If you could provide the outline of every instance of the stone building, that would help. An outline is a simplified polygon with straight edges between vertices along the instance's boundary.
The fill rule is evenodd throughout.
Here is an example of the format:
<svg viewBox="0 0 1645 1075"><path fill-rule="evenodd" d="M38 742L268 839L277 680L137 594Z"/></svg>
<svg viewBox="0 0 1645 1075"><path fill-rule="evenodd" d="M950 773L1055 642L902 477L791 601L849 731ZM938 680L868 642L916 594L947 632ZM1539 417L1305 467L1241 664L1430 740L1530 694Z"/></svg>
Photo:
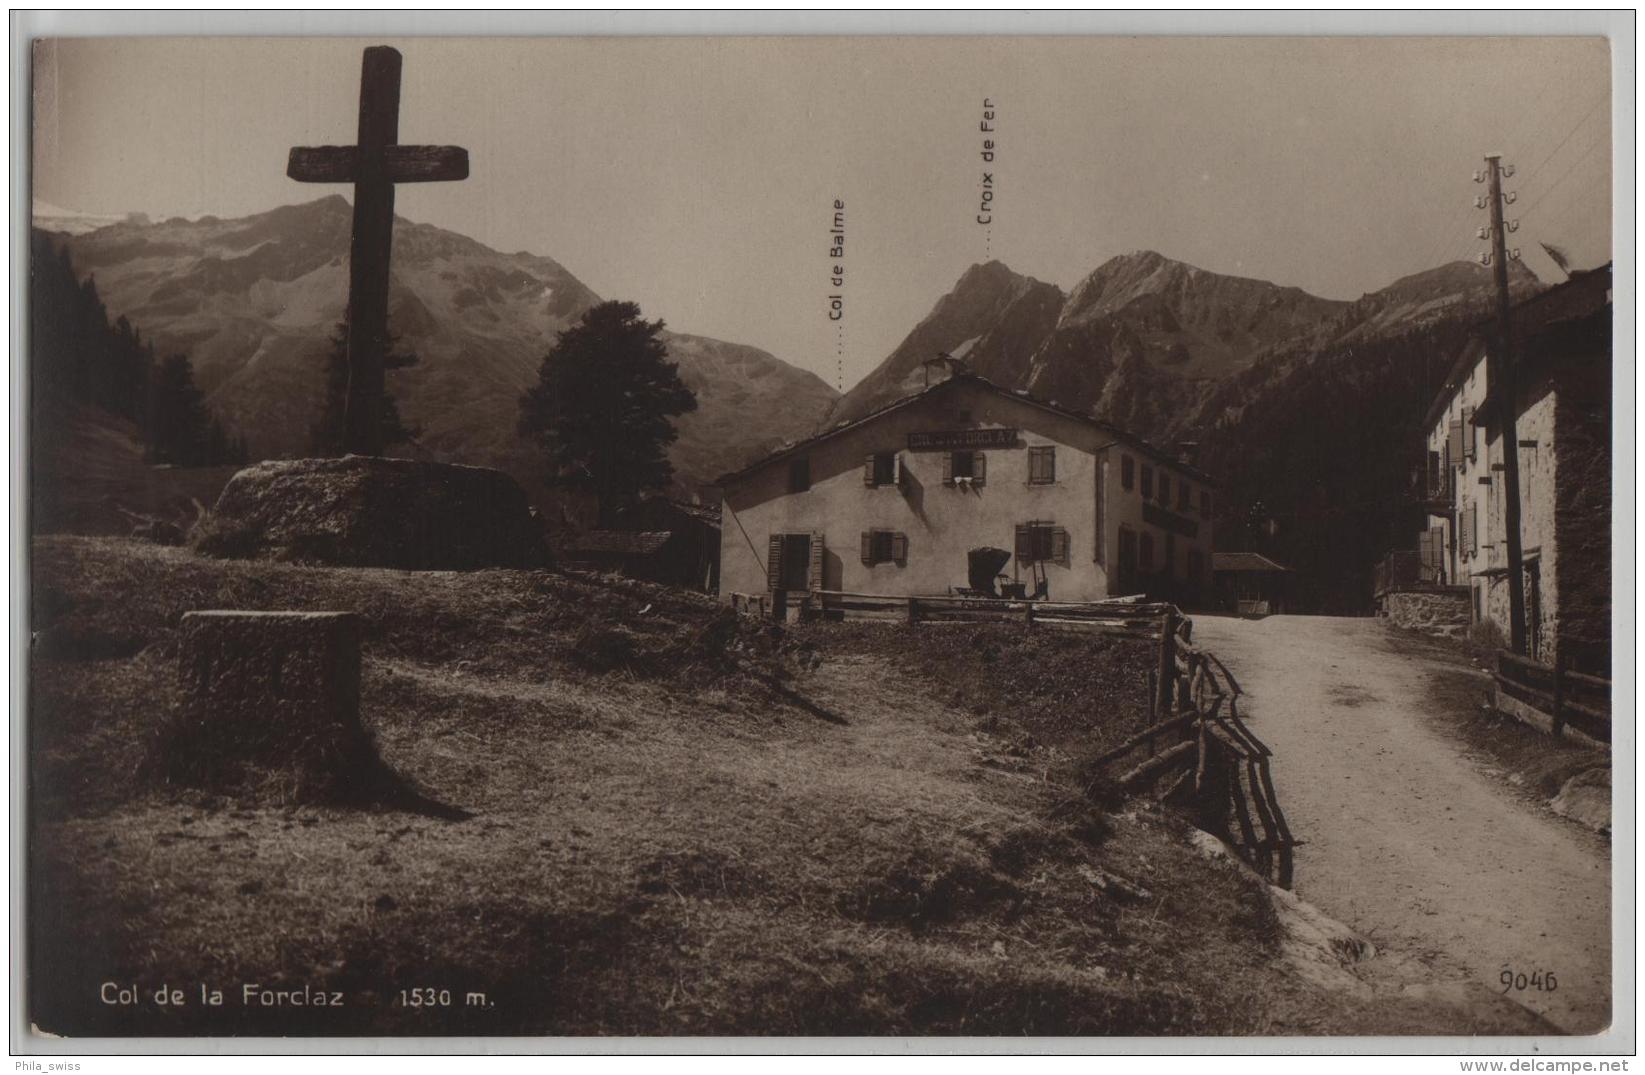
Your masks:
<svg viewBox="0 0 1645 1075"><path fill-rule="evenodd" d="M1517 389L1514 404L1520 483L1520 518L1528 652L1534 659L1550 664L1557 647L1582 665L1608 665L1610 602L1611 271L1608 265L1572 278L1513 307ZM1426 418L1426 528L1417 540L1421 584L1459 588L1472 624L1490 624L1506 638L1511 636L1504 491L1504 444L1488 374L1489 326L1482 326L1465 346Z"/></svg>
<svg viewBox="0 0 1645 1075"><path fill-rule="evenodd" d="M1144 592L1193 604L1209 587L1214 492L1209 478L1192 465L1100 420L995 385L963 371L910 397L785 448L723 479L720 595L833 591L894 595L934 595L967 592L1079 601Z"/></svg>

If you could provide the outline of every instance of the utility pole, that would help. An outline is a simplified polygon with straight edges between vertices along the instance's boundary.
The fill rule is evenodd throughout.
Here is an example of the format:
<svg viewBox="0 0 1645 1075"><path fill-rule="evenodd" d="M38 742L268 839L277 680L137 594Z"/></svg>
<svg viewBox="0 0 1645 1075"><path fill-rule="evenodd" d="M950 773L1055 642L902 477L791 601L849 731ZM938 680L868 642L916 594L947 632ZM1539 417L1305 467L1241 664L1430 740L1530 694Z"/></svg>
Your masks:
<svg viewBox="0 0 1645 1075"><path fill-rule="evenodd" d="M1486 154L1487 176L1476 175L1476 181L1489 178L1490 231L1494 250L1480 259L1493 264L1497 298L1497 338L1488 351L1487 374L1489 392L1496 397L1499 435L1503 445L1504 509L1511 624L1511 648L1516 655L1527 656L1521 524L1521 510L1516 412L1517 394L1508 272L1509 253L1502 207L1516 196L1511 192L1505 196L1501 188L1502 177L1514 174L1512 166L1503 167L1500 153ZM1519 251L1515 248L1511 255L1517 259Z"/></svg>

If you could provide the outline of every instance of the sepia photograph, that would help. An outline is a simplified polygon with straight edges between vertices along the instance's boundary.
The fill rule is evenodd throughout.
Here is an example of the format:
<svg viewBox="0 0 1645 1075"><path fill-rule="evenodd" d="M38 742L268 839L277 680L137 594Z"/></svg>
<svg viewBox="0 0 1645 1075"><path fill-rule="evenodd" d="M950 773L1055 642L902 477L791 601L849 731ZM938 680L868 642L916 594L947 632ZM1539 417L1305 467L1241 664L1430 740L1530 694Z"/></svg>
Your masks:
<svg viewBox="0 0 1645 1075"><path fill-rule="evenodd" d="M40 36L28 41L27 221L15 218L26 519L15 520L23 611L22 1017L28 1040L291 1038L987 1039L1343 1039L1540 1039L1555 1049L1633 1048L1632 916L1632 537L1614 536L1613 499L1633 505L1632 408L1615 417L1613 198L1632 199L1632 15L1625 36Z"/></svg>

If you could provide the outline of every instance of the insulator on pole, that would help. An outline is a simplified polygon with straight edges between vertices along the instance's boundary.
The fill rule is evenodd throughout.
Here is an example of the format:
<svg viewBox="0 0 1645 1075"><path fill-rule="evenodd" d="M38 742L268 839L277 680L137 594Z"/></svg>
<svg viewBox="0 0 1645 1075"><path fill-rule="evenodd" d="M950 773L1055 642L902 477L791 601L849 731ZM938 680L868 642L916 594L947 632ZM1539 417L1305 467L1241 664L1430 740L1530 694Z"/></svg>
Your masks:
<svg viewBox="0 0 1645 1075"><path fill-rule="evenodd" d="M1484 195L1476 196L1475 203L1475 207L1478 209L1483 209L1487 207L1488 201L1487 197Z"/></svg>
<svg viewBox="0 0 1645 1075"><path fill-rule="evenodd" d="M1517 192L1510 191L1503 194L1503 199L1505 204L1514 204L1517 199Z"/></svg>
<svg viewBox="0 0 1645 1075"><path fill-rule="evenodd" d="M1478 255L1478 260L1481 265L1488 266L1492 263L1493 258L1491 253L1487 251Z"/></svg>
<svg viewBox="0 0 1645 1075"><path fill-rule="evenodd" d="M1520 260L1520 248L1514 248L1508 252L1510 260L1516 261Z"/></svg>
<svg viewBox="0 0 1645 1075"><path fill-rule="evenodd" d="M1477 238L1481 240L1488 240L1490 237L1490 229L1486 226L1482 226L1477 229Z"/></svg>
<svg viewBox="0 0 1645 1075"><path fill-rule="evenodd" d="M1515 167L1511 164L1502 165L1501 171L1503 178L1512 178L1515 173Z"/></svg>
<svg viewBox="0 0 1645 1075"><path fill-rule="evenodd" d="M1475 170L1473 173L1473 181L1477 183L1483 183L1486 177L1484 172L1480 170Z"/></svg>
<svg viewBox="0 0 1645 1075"><path fill-rule="evenodd" d="M1506 226L1509 233L1513 233L1519 230L1519 220L1513 220L1507 222Z"/></svg>

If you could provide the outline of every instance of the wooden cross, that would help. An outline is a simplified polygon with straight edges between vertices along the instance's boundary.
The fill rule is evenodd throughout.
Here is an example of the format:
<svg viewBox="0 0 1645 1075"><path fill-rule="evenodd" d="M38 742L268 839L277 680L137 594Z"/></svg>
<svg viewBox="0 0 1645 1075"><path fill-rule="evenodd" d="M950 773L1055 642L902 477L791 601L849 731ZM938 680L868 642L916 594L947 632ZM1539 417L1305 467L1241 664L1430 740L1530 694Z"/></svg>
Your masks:
<svg viewBox="0 0 1645 1075"><path fill-rule="evenodd" d="M392 47L378 46L363 50L357 146L294 147L289 154L287 176L301 182L354 183L348 314L348 389L345 416L344 446L347 452L372 455L382 452L381 403L384 392L384 364L388 342L387 315L395 183L464 180L469 174L467 150L456 146L397 145L402 55Z"/></svg>

